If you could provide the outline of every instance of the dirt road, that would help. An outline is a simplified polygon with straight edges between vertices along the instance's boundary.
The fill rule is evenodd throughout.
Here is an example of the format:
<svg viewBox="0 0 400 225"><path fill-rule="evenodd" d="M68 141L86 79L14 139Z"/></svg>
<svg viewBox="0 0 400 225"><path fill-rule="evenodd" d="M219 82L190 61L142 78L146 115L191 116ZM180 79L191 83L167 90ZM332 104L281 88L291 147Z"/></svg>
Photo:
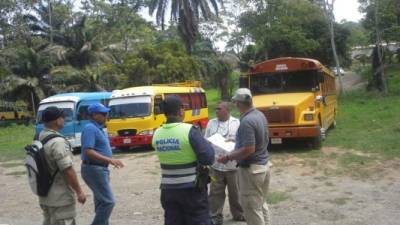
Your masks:
<svg viewBox="0 0 400 225"><path fill-rule="evenodd" d="M348 72L346 72L345 75L340 77L342 81L343 85L343 89L344 91L348 91L363 87L363 86L365 83L366 82L362 82L362 79L360 75L350 71ZM338 76L336 79L336 86L339 91L340 86L339 79L339 78Z"/></svg>
<svg viewBox="0 0 400 225"><path fill-rule="evenodd" d="M333 224L354 225L374 224L379 225L391 225L400 224L400 181L398 171L400 167L400 162L393 162L389 167L381 166L377 173L363 180L344 175L334 175L327 173L326 169L322 170L308 159L281 152L274 152L272 156L273 165L270 193L273 202L270 206L272 214L272 225L290 225L294 224L315 225L329 225ZM120 170L112 169L111 180L117 201L112 218L112 224L125 225L163 225L163 213L159 201L159 167L157 159L153 152L142 152L116 155L126 164L125 168ZM41 224L41 212L36 199L31 193L28 187L23 167L8 162L0 165L0 197L2 204L0 211L0 224L25 225ZM84 206L78 205L78 224L89 224L93 214L93 202L91 196ZM230 225L246 224L232 221L227 208L225 214L225 224ZM79 157L75 156L75 168L79 172ZM88 195L92 195L85 184L84 189ZM333 150L325 147L323 151L328 152ZM325 161L320 165L326 165Z"/></svg>

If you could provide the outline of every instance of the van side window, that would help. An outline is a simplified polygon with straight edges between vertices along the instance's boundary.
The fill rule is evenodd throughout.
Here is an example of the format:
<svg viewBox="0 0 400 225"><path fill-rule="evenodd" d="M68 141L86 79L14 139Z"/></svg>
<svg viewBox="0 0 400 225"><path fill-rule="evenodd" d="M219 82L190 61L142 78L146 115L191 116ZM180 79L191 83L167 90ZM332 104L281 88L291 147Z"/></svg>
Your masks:
<svg viewBox="0 0 400 225"><path fill-rule="evenodd" d="M154 113L155 115L162 114L163 114L163 109L162 104L163 100L161 95L156 95L154 98Z"/></svg>
<svg viewBox="0 0 400 225"><path fill-rule="evenodd" d="M81 105L79 108L77 118L77 120L87 120L89 119L89 115L87 109L88 111L88 105Z"/></svg>
<svg viewBox="0 0 400 225"><path fill-rule="evenodd" d="M107 107L108 107L108 106L110 99L101 99L100 102L102 104Z"/></svg>

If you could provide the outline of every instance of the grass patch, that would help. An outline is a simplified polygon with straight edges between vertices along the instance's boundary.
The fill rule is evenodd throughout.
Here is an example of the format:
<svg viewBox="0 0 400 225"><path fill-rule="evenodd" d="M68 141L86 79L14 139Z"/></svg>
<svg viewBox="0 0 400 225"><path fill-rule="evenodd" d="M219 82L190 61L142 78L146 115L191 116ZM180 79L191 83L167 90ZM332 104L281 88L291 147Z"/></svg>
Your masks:
<svg viewBox="0 0 400 225"><path fill-rule="evenodd" d="M332 200L328 200L328 202L329 202L336 205L344 205L350 200L352 199L350 198L342 197L344 198L336 198Z"/></svg>
<svg viewBox="0 0 400 225"><path fill-rule="evenodd" d="M8 168L16 167L24 165L20 162L11 162L9 163L4 163L0 164L1 167Z"/></svg>
<svg viewBox="0 0 400 225"><path fill-rule="evenodd" d="M390 78L389 85L390 94L386 96L376 93L367 92L360 90L346 94L339 98L339 104L337 120L338 127L328 133L328 137L324 144L327 146L338 146L349 149L355 149L368 152L378 153L388 158L400 157L400 153L399 149L400 143L400 117L397 115L400 115L400 93L400 71L388 71L387 75Z"/></svg>
<svg viewBox="0 0 400 225"><path fill-rule="evenodd" d="M215 118L215 110L216 106L220 100L220 91L217 89L207 89L206 91L208 110L209 108L209 119ZM232 103L230 105L230 110L233 117L239 118L240 114Z"/></svg>
<svg viewBox="0 0 400 225"><path fill-rule="evenodd" d="M11 176L19 176L24 175L28 172L24 171L16 171L8 173L4 174L6 175Z"/></svg>
<svg viewBox="0 0 400 225"><path fill-rule="evenodd" d="M24 148L26 145L31 143L34 135L34 126L14 125L10 125L12 126L0 128L0 162L2 162L10 160L23 159L25 153Z"/></svg>
<svg viewBox="0 0 400 225"><path fill-rule="evenodd" d="M327 181L326 183L325 181L325 185L329 187L333 187L335 185L331 182Z"/></svg>
<svg viewBox="0 0 400 225"><path fill-rule="evenodd" d="M286 200L290 198L290 195L286 192L282 192L278 191L276 192L272 192L268 193L267 198L267 203L270 204L277 204Z"/></svg>
<svg viewBox="0 0 400 225"><path fill-rule="evenodd" d="M340 165L346 168L350 168L356 166L358 167L359 166L365 165L372 161L373 159L373 158L366 156L358 155L350 153L346 153L338 158L338 161Z"/></svg>

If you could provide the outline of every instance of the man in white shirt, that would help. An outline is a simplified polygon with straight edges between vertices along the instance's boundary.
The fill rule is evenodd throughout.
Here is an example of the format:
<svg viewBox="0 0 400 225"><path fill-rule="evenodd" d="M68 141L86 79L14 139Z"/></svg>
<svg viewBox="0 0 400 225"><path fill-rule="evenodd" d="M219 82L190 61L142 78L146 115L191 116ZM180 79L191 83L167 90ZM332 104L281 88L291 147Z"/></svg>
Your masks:
<svg viewBox="0 0 400 225"><path fill-rule="evenodd" d="M228 188L229 203L232 216L234 221L244 221L243 210L239 202L239 197L237 177L236 173L237 169L235 161L230 161L226 164L216 162L212 165L211 172L213 179L210 186L209 202L212 219L214 225L223 225L223 210L225 199L225 189ZM216 114L217 118L213 119L208 122L205 134L206 139L218 133L228 141L234 141L235 139L237 130L241 122L237 118L230 116L229 103L225 102L219 102L216 108ZM227 154L224 150L214 145L213 146L215 151L216 157Z"/></svg>

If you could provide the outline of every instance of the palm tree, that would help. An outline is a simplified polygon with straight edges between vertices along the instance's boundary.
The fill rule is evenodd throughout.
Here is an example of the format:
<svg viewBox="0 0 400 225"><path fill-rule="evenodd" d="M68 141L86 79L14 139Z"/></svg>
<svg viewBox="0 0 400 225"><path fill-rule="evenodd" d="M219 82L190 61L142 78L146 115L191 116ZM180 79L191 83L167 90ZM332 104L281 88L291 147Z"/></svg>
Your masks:
<svg viewBox="0 0 400 225"><path fill-rule="evenodd" d="M71 66L59 66L52 69L50 73L52 80L53 84L57 87L59 91L65 92L84 91L104 91L113 89L118 83L117 75L111 73L102 67L97 66L91 67L88 66L83 69L77 69Z"/></svg>
<svg viewBox="0 0 400 225"><path fill-rule="evenodd" d="M14 101L20 99L30 103L33 108L37 107L40 100L50 94L54 93L54 89L49 85L46 74L48 74L51 67L51 62L46 56L32 48L26 48L14 52L9 49L4 50L0 52L0 63L3 68L8 68L4 71L8 73L1 79L0 86L0 95L3 99L12 100Z"/></svg>
<svg viewBox="0 0 400 225"><path fill-rule="evenodd" d="M95 65L101 63L110 63L116 61L112 54L108 50L109 45L101 48L97 42L96 35L90 30L86 22L86 17L84 16L74 24L70 27L65 30L62 37L58 42L52 45L48 45L44 51L50 55L55 56L61 65L66 65L68 64L75 68L82 69L90 65Z"/></svg>
<svg viewBox="0 0 400 225"><path fill-rule="evenodd" d="M151 15L156 11L156 18L157 24L161 25L163 31L165 27L165 14L169 4L171 9L171 21L178 24L178 29L179 33L185 44L188 53L192 53L194 44L198 34L198 28L200 13L201 13L205 20L211 19L214 15L210 7L210 3L211 4L216 16L218 16L218 3L222 5L222 0L150 0L149 11Z"/></svg>

